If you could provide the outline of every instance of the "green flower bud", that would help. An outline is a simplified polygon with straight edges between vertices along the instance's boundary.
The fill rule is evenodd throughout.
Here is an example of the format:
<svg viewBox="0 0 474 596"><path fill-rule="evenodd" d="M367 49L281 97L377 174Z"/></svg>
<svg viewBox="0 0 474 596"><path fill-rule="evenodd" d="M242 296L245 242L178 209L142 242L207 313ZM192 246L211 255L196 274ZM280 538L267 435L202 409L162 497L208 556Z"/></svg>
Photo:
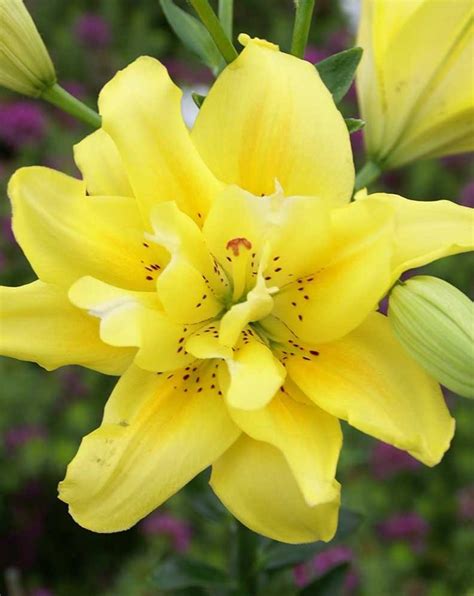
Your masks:
<svg viewBox="0 0 474 596"><path fill-rule="evenodd" d="M51 59L31 17L24 5L22 0L0 0L0 85L28 96L37 97L56 83L56 75Z"/></svg>
<svg viewBox="0 0 474 596"><path fill-rule="evenodd" d="M395 286L390 295L388 317L394 331L402 345L428 372L442 384L454 392L465 397L474 398L474 305L472 301L452 285L438 278L427 276L418 276Z"/></svg>

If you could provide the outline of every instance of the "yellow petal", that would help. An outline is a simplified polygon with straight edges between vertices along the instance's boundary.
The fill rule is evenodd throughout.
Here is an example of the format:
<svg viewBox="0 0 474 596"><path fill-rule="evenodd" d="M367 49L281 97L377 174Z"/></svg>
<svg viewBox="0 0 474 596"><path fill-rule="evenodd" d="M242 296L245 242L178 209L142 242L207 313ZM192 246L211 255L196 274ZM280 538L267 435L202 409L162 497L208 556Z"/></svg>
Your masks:
<svg viewBox="0 0 474 596"><path fill-rule="evenodd" d="M298 357L290 357L286 362L287 373L307 395L320 407L333 415L346 420L353 426L366 433L406 451L429 466L437 464L449 446L454 430L454 421L450 416L439 386L403 349L394 336L386 317L378 313L372 313L363 324L345 338L319 347L319 355L309 360Z"/></svg>
<svg viewBox="0 0 474 596"><path fill-rule="evenodd" d="M271 350L250 330L244 330L242 340L234 351L232 359L226 359L230 377L226 395L227 402L231 407L249 410L255 410L263 407L268 403L283 384L286 375L286 371L279 361L274 357Z"/></svg>
<svg viewBox="0 0 474 596"><path fill-rule="evenodd" d="M230 408L230 415L244 433L259 441L263 441L272 445L282 451L307 503L310 507L336 499L339 492L339 486L335 479L337 462L342 442L342 433L337 419L314 405L305 405L293 399L291 388L285 385L266 406L258 410L248 411L242 409Z"/></svg>
<svg viewBox="0 0 474 596"><path fill-rule="evenodd" d="M161 372L183 368L196 359L186 352L184 347L186 338L196 330L195 326L177 324L169 320L163 312L156 293L133 292L114 287L89 277L84 277L77 281L69 291L69 298L77 306L84 309L91 315L100 319L100 336L103 341L113 346L134 346L139 348L135 358L135 363L145 370Z"/></svg>
<svg viewBox="0 0 474 596"><path fill-rule="evenodd" d="M113 348L100 340L98 321L72 306L63 289L37 281L21 287L0 287L0 354L22 360L33 361L49 370L70 364L77 364L108 374L121 374L134 358L135 349Z"/></svg>
<svg viewBox="0 0 474 596"><path fill-rule="evenodd" d="M128 529L180 489L196 475L215 461L237 438L239 431L230 418L217 388L210 390L210 367L192 374L186 380L174 378L169 379L132 367L120 380L108 402L101 427L84 438L76 456L69 466L65 480L60 485L60 498L69 504L70 513L81 526L97 532L113 532ZM196 375L200 375L200 381L196 382Z"/></svg>
<svg viewBox="0 0 474 596"><path fill-rule="evenodd" d="M157 262L153 255L150 261L150 250L143 246L142 223L133 199L126 197L87 197L82 182L50 169L39 167L31 167L18 170L11 179L8 190L13 206L13 229L16 237L36 273L43 281L67 287L82 275L92 275L110 283L130 289L150 289L152 276L146 268L148 263Z"/></svg>
<svg viewBox="0 0 474 596"><path fill-rule="evenodd" d="M392 266L393 282L397 279L402 272L412 268L421 266L443 257L469 251L474 249L474 210L457 205L449 201L434 201L426 202L405 199L396 195L378 193L361 200L390 205L395 210L395 248Z"/></svg>
<svg viewBox="0 0 474 596"><path fill-rule="evenodd" d="M328 265L308 276L300 278L293 283L289 284L273 297L275 306L269 319L261 322L262 326L274 332L274 320L281 321L290 333L310 343L328 342L343 336L360 324L375 307L388 288L393 238L392 227L392 212L390 207L382 206L378 210L373 204L360 208L365 202L361 201L333 211L333 259Z"/></svg>
<svg viewBox="0 0 474 596"><path fill-rule="evenodd" d="M364 0L358 44L365 48L357 79L362 116L366 121L366 136L369 153L393 168L422 157L449 154L469 149L462 142L462 136L470 132L469 147L473 149L474 115L474 78L472 66L473 39L472 32L472 1L458 0L450 2L432 2L425 0L406 2L402 0Z"/></svg>
<svg viewBox="0 0 474 596"><path fill-rule="evenodd" d="M215 493L231 513L251 530L275 540L292 544L312 542L318 540L328 541L332 539L337 526L339 500L338 496L331 501L311 507L306 502L281 452L267 443L256 441L244 435L214 463L210 483Z"/></svg>
<svg viewBox="0 0 474 596"><path fill-rule="evenodd" d="M74 146L74 156L76 164L81 172L89 195L122 196L134 196L129 183L121 156L112 140L103 129L98 129Z"/></svg>
<svg viewBox="0 0 474 596"><path fill-rule="evenodd" d="M198 221L205 216L212 200L221 187L203 162L190 139L189 134L181 115L181 91L171 80L164 66L151 57L141 57L116 75L103 89L99 98L99 106L104 130L111 136L121 155L132 188L146 219L152 206L164 201L175 200L181 209Z"/></svg>
<svg viewBox="0 0 474 596"><path fill-rule="evenodd" d="M208 165L219 179L229 184L235 184L256 195L273 193L276 179L281 185L286 195L305 195L318 196L332 203L340 204L350 200L354 178L353 165L348 133L341 115L314 67L308 63L252 39L233 63L226 68L214 84L201 109L192 132L193 141Z"/></svg>

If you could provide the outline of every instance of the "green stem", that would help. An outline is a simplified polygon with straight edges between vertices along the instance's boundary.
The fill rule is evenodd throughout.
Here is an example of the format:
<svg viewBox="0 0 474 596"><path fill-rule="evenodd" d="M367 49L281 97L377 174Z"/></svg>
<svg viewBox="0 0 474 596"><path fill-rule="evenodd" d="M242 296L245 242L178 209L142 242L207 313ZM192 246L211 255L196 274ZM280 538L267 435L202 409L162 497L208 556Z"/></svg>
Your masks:
<svg viewBox="0 0 474 596"><path fill-rule="evenodd" d="M233 543L234 545L233 574L240 589L239 594L247 596L256 596L258 588L256 565L257 535L235 520Z"/></svg>
<svg viewBox="0 0 474 596"><path fill-rule="evenodd" d="M218 11L219 19L224 30L229 39L232 40L233 34L233 0L219 0L219 4Z"/></svg>
<svg viewBox="0 0 474 596"><path fill-rule="evenodd" d="M382 169L376 162L369 160L356 175L355 186L356 191L366 187L378 178L382 172Z"/></svg>
<svg viewBox="0 0 474 596"><path fill-rule="evenodd" d="M291 52L295 57L303 58L307 44L312 17L314 9L315 0L295 0L296 4L296 11L291 48Z"/></svg>
<svg viewBox="0 0 474 596"><path fill-rule="evenodd" d="M79 120L95 128L100 128L101 124L101 118L99 114L87 106L79 100L70 94L58 84L54 84L53 86L44 91L41 97L45 100L59 108Z"/></svg>
<svg viewBox="0 0 474 596"><path fill-rule="evenodd" d="M189 0L205 27L206 27L226 62L230 63L238 57L238 53L224 30L217 16L207 0Z"/></svg>

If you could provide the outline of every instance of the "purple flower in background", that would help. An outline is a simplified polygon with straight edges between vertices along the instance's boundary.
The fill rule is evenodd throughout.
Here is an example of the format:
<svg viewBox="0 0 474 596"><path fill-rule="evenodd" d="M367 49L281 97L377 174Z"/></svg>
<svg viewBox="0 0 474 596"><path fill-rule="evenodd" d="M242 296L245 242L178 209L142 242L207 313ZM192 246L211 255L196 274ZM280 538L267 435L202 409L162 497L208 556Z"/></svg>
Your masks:
<svg viewBox="0 0 474 596"><path fill-rule="evenodd" d="M171 514L159 511L155 511L141 522L140 527L142 533L149 536L156 535L162 535L166 536L171 540L173 548L179 553L183 553L188 550L190 543L192 534L191 529L188 523L181 519L176 517Z"/></svg>
<svg viewBox="0 0 474 596"><path fill-rule="evenodd" d="M459 519L465 522L474 522L474 485L463 488L459 491L457 495L457 510Z"/></svg>
<svg viewBox="0 0 474 596"><path fill-rule="evenodd" d="M474 208L474 180L465 185L461 191L460 196L460 201L459 199L460 204L467 207Z"/></svg>
<svg viewBox="0 0 474 596"><path fill-rule="evenodd" d="M305 52L304 59L314 64L323 60L328 57L329 57L330 53L327 49L318 47L312 45L308 45Z"/></svg>
<svg viewBox="0 0 474 596"><path fill-rule="evenodd" d="M381 538L387 541L401 541L406 542L412 547L414 551L419 552L423 550L425 546L426 538L430 530L429 523L416 512L409 512L407 513L398 513L393 515L378 525L378 531Z"/></svg>
<svg viewBox="0 0 474 596"><path fill-rule="evenodd" d="M359 582L358 576L352 564L354 559L354 553L349 547L343 546L336 546L327 549L313 557L310 561L296 566L293 571L294 575L294 580L297 587L302 588L318 577L324 575L337 566L343 563L351 563L351 565L345 579L344 586L344 592L347 594L353 593Z"/></svg>
<svg viewBox="0 0 474 596"><path fill-rule="evenodd" d="M5 432L4 437L4 443L7 450L11 452L24 445L35 438L46 438L46 432L43 427L36 425L23 425L21 426L14 427Z"/></svg>
<svg viewBox="0 0 474 596"><path fill-rule="evenodd" d="M14 235L12 229L12 222L10 216L0 217L0 236L5 243L10 244L15 244L15 240Z"/></svg>
<svg viewBox="0 0 474 596"><path fill-rule="evenodd" d="M78 18L74 26L74 31L77 41L83 46L95 49L99 49L107 47L111 41L111 32L110 27L106 20L99 15L91 13L85 13Z"/></svg>
<svg viewBox="0 0 474 596"><path fill-rule="evenodd" d="M44 113L38 104L24 100L0 105L0 141L12 149L17 150L30 143L39 141L44 137L46 129L46 125Z"/></svg>
<svg viewBox="0 0 474 596"><path fill-rule="evenodd" d="M401 472L415 470L420 467L420 463L406 452L398 449L388 444L378 441L375 445L372 452L370 464L371 472L377 479L382 480L387 479Z"/></svg>
<svg viewBox="0 0 474 596"><path fill-rule="evenodd" d="M30 593L30 596L54 596L54 594L52 591L48 589L43 587L33 589Z"/></svg>
<svg viewBox="0 0 474 596"><path fill-rule="evenodd" d="M167 69L171 78L178 83L189 85L204 85L211 86L213 79L212 75L208 69L198 66L191 65L191 64L178 58L167 58L162 60L162 62Z"/></svg>

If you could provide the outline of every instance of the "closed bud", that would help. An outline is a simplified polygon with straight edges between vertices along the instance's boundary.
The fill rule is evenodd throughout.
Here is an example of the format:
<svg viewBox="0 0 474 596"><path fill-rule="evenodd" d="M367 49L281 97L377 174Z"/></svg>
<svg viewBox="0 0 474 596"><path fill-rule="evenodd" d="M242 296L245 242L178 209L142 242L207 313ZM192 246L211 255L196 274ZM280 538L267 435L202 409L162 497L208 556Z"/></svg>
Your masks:
<svg viewBox="0 0 474 596"><path fill-rule="evenodd" d="M24 5L22 0L0 0L0 85L28 96L37 97L56 83L56 75L51 59L31 17Z"/></svg>
<svg viewBox="0 0 474 596"><path fill-rule="evenodd" d="M438 278L427 276L416 276L404 283L395 286L390 295L388 317L394 331L405 349L435 378L442 384L454 392L465 397L474 398L474 305L472 301L452 285Z"/></svg>

